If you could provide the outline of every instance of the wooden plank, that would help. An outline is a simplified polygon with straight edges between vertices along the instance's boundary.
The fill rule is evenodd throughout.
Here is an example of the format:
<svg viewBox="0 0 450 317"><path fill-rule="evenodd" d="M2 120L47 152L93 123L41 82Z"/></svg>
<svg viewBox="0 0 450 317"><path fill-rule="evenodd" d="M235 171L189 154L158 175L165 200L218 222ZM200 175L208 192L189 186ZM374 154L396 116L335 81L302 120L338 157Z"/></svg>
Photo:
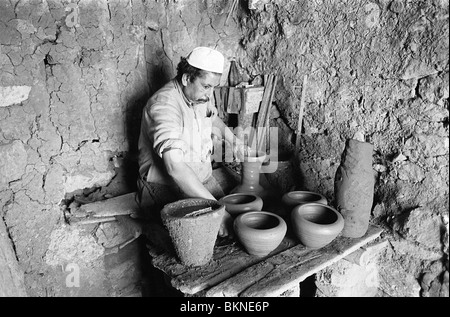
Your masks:
<svg viewBox="0 0 450 317"><path fill-rule="evenodd" d="M279 246L267 256L261 258L247 254L239 244L235 242L222 245L220 239L216 245L212 261L206 265L198 267L187 267L183 265L178 261L173 253L166 252L162 254L156 254L150 251L152 258L152 265L164 272L170 277L172 286L185 294L194 294L211 287L229 278L243 270L291 247L294 245L293 239L285 238Z"/></svg>
<svg viewBox="0 0 450 317"><path fill-rule="evenodd" d="M233 277L230 278L221 283L217 286L213 287L206 291L205 297L234 297L238 296L238 294L254 284L258 280L263 278L273 270L273 264L267 261L263 261L249 267Z"/></svg>
<svg viewBox="0 0 450 317"><path fill-rule="evenodd" d="M270 118L270 114L272 106L272 102L275 92L275 90L278 78L276 75L274 75L269 98L267 106L265 112L263 120L263 128L260 135L258 135L258 150L266 152L266 149L268 144L263 142L266 138L266 135L268 135L269 124ZM265 145L265 147L262 146Z"/></svg>
<svg viewBox="0 0 450 317"><path fill-rule="evenodd" d="M240 296L247 297L265 297L276 296L281 292L290 289L308 277L322 270L355 251L367 243L378 238L383 230L375 226L370 226L366 235L361 238L355 239L340 237L336 239L331 243L323 248L318 250L310 250L302 245L298 245L268 260L274 263L274 270L249 288L240 294ZM277 257L283 258L283 262L278 261Z"/></svg>
<svg viewBox="0 0 450 317"><path fill-rule="evenodd" d="M358 239L354 239L339 237L331 243L323 248L319 249L311 249L299 244L275 255L267 259L255 266L250 267L233 276L221 283L211 288L206 292L206 296L216 297L221 296L228 297L245 296L249 297L268 296L276 296L290 289L295 287L302 281L309 276L316 273L343 258L367 243L377 238L383 230L375 226L371 226L364 237Z"/></svg>
<svg viewBox="0 0 450 317"><path fill-rule="evenodd" d="M99 201L87 204L81 205L79 209L95 217L102 217L120 215L128 215L133 213L139 211L139 206L135 199L135 192L127 194L107 199L108 200Z"/></svg>
<svg viewBox="0 0 450 317"><path fill-rule="evenodd" d="M264 89L262 99L258 113L257 117L257 121L249 136L249 140L248 145L252 147L255 145L255 148L260 148L258 143L259 139L258 135L262 129L258 129L263 127L265 122L265 118L267 111L267 109L270 105L269 100L270 100L273 88L275 76L270 74L265 78L264 85Z"/></svg>
<svg viewBox="0 0 450 317"><path fill-rule="evenodd" d="M305 74L303 81L301 97L300 101L300 105L298 121L297 129L296 134L296 149L299 150L300 146L301 137L302 129L303 116L304 112L305 102L306 89L308 80L308 76L306 75Z"/></svg>

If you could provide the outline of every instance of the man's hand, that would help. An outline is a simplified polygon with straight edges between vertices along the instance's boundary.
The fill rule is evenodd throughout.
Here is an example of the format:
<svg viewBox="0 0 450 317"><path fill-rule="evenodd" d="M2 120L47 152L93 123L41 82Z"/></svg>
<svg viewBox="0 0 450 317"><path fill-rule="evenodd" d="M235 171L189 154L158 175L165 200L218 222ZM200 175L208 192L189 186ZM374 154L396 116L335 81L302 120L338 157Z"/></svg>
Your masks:
<svg viewBox="0 0 450 317"><path fill-rule="evenodd" d="M209 118L214 119L216 116L217 118L218 112L217 108L212 105L208 105L207 108L207 117L211 117Z"/></svg>
<svg viewBox="0 0 450 317"><path fill-rule="evenodd" d="M232 236L233 234L232 227L234 218L233 220L233 218L229 213L225 211L220 228L218 234L221 237Z"/></svg>

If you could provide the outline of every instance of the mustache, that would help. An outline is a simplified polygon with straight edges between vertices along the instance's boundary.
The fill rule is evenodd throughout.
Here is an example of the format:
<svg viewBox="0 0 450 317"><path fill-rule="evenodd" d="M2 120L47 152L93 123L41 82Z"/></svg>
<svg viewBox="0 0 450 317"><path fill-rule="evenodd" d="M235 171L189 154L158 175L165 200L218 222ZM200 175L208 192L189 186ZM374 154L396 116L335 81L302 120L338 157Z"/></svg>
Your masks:
<svg viewBox="0 0 450 317"><path fill-rule="evenodd" d="M209 101L211 99L208 97L204 98L195 100L200 103L205 103Z"/></svg>

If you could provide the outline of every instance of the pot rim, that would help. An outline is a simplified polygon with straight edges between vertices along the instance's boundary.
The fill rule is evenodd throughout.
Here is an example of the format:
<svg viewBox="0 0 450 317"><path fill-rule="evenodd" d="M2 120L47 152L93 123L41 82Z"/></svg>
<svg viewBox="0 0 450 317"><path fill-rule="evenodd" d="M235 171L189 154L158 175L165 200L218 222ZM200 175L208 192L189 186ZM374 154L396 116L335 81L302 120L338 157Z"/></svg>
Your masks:
<svg viewBox="0 0 450 317"><path fill-rule="evenodd" d="M266 152L265 151L261 151L251 150L248 154L244 156L244 158L243 162L259 162L261 163L265 161L267 156Z"/></svg>
<svg viewBox="0 0 450 317"><path fill-rule="evenodd" d="M249 211L238 215L234 221L235 224L240 223L247 228L250 232L261 233L266 233L266 234L278 231L280 228L288 230L287 229L287 225L284 219L276 214L271 212L265 211ZM259 229L253 228L249 226L244 222L245 218L254 215L264 215L269 216L275 218L279 221L277 225L273 227L265 229Z"/></svg>
<svg viewBox="0 0 450 317"><path fill-rule="evenodd" d="M343 217L336 209L331 206L325 204L313 202L309 202L311 203L306 203L301 205L295 206L292 210L291 214L291 218L293 222L296 215L298 215L300 221L303 221L313 226L322 227L324 228L338 225L342 222L344 221ZM326 224L322 224L310 221L311 220L306 219L302 213L301 213L303 209L310 207L311 206L319 206L324 208L330 211L336 215L336 219L334 222Z"/></svg>
<svg viewBox="0 0 450 317"><path fill-rule="evenodd" d="M254 202L257 200L261 199L258 195L250 193L233 193L222 197L219 200L219 202L232 204L233 205L242 205ZM228 202L227 203L227 199L234 197L237 197L235 196L249 197L253 198L253 199L247 202L238 203Z"/></svg>
<svg viewBox="0 0 450 317"><path fill-rule="evenodd" d="M325 198L325 196L319 193L311 191L295 190L296 191L291 191L284 194L284 196L291 198L296 198L295 194L296 195L301 194L309 194L314 195L319 197L320 199Z"/></svg>

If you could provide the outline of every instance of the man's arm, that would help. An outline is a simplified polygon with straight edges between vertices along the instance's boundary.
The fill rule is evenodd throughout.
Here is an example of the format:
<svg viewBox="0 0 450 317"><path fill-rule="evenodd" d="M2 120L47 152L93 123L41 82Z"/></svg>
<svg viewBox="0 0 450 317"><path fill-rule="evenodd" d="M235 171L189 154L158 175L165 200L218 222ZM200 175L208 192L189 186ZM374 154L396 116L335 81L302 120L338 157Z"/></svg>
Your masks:
<svg viewBox="0 0 450 317"><path fill-rule="evenodd" d="M243 140L239 139L223 121L219 116L215 116L212 122L213 128L213 134L217 135L219 138L223 138L226 142L230 144L233 150L234 155L238 157L241 161L250 149L248 146L246 146Z"/></svg>
<svg viewBox="0 0 450 317"><path fill-rule="evenodd" d="M209 192L199 180L197 176L193 171L183 160L183 152L179 149L173 149L163 153L163 160L168 173L183 192L190 197L198 197L200 198L216 200L214 196ZM229 213L225 212L218 234L220 237L231 235L231 230L233 219Z"/></svg>
<svg viewBox="0 0 450 317"><path fill-rule="evenodd" d="M207 199L211 199L215 200L214 196L207 190L194 172L183 160L184 153L179 149L173 149L163 153L163 159L166 169L168 173L182 191L185 194L190 197L197 197Z"/></svg>

